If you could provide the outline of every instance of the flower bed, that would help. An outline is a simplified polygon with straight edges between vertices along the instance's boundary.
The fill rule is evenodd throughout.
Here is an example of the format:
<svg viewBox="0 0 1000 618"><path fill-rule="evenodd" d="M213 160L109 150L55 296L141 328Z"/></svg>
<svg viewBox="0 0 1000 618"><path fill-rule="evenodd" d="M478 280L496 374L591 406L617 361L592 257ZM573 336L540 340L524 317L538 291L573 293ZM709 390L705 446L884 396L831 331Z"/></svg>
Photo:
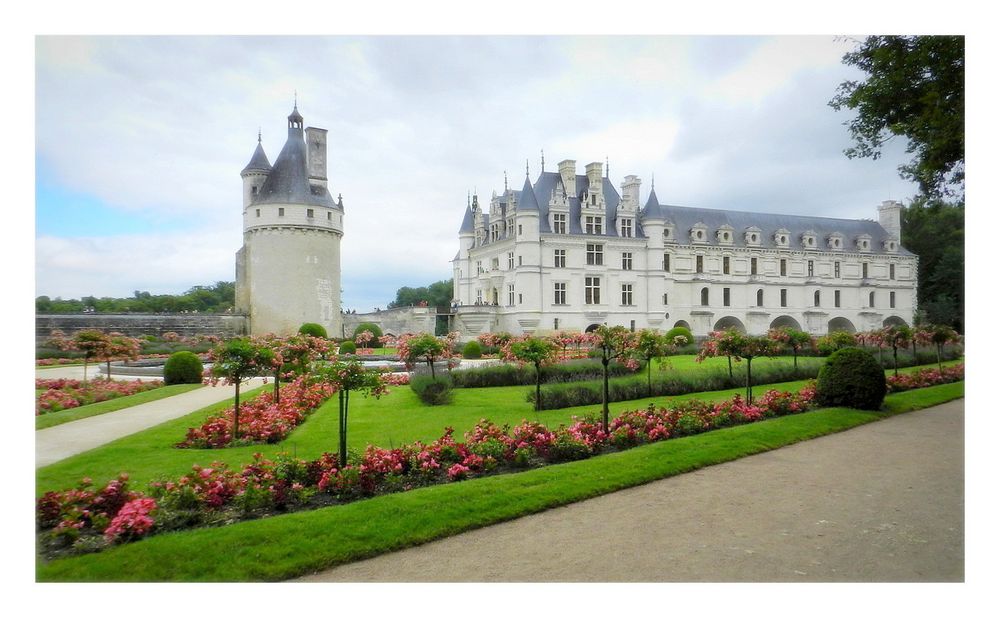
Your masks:
<svg viewBox="0 0 1000 618"><path fill-rule="evenodd" d="M956 365L941 369L929 368L910 373L904 373L887 377L888 388L890 393L961 381L964 377L964 362Z"/></svg>
<svg viewBox="0 0 1000 618"><path fill-rule="evenodd" d="M189 429L184 440L174 446L181 448L221 448L258 443L275 443L283 439L334 393L333 387L325 383L310 383L307 378L301 377L281 387L279 403L274 403L273 391L262 393L252 400L241 403L238 440L232 441L234 407L230 407L218 414L210 416L202 426Z"/></svg>
<svg viewBox="0 0 1000 618"><path fill-rule="evenodd" d="M44 391L36 397L36 416L62 410L81 406L147 391L163 386L163 381L117 381L102 379L92 380L86 383L73 379L35 379L35 389Z"/></svg>

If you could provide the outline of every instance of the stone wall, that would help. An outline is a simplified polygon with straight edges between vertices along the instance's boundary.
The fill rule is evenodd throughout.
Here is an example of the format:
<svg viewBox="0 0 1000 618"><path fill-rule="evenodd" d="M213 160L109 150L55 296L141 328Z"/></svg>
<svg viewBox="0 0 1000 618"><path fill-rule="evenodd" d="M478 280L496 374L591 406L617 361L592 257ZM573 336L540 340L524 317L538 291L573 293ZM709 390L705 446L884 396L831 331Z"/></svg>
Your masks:
<svg viewBox="0 0 1000 618"><path fill-rule="evenodd" d="M216 335L222 337L228 337L247 334L247 317L240 314L96 314L36 314L36 343L41 344L49 336L51 331L57 329L71 335L81 330L96 329L108 332L119 332L131 336L153 335L158 336L171 331L185 336L200 335Z"/></svg>
<svg viewBox="0 0 1000 618"><path fill-rule="evenodd" d="M379 326L384 334L399 335L403 333L434 333L437 315L436 309L432 307L403 307L399 308L388 309L370 313L347 314L343 315L343 332L338 335L345 338L352 336L357 326L363 322L370 322ZM338 336L334 333L329 334L333 336Z"/></svg>

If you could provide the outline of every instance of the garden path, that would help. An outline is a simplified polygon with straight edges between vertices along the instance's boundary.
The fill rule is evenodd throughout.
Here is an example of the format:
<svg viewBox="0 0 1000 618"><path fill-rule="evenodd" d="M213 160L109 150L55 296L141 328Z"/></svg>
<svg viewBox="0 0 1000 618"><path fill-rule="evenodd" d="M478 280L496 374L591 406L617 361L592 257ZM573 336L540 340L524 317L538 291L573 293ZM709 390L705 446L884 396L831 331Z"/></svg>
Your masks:
<svg viewBox="0 0 1000 618"><path fill-rule="evenodd" d="M215 403L234 397L236 387L219 385L202 387L185 393L111 412L66 423L34 432L36 437L36 469L45 466L120 438L188 414ZM241 392L257 387L264 383L262 378L253 378L242 386Z"/></svg>
<svg viewBox="0 0 1000 618"><path fill-rule="evenodd" d="M942 405L901 415L839 433L640 486L308 576L303 581L488 582L812 582L964 581L964 399Z"/></svg>
<svg viewBox="0 0 1000 618"><path fill-rule="evenodd" d="M82 380L84 376L84 369L82 365L77 366L64 366L36 367L35 375L36 379L71 379ZM142 376L118 374L114 372L115 367L112 365L112 378L118 380L123 380L132 381L138 379L145 381L162 380L163 376ZM92 363L87 366L87 377L90 379L104 375L96 364Z"/></svg>

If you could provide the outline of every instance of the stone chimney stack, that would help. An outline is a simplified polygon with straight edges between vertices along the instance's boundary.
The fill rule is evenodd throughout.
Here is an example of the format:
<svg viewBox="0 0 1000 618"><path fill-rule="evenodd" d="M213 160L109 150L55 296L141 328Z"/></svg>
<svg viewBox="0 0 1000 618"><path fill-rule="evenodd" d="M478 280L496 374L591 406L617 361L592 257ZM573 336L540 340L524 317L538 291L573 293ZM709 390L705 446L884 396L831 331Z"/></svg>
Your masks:
<svg viewBox="0 0 1000 618"><path fill-rule="evenodd" d="M327 130L313 127L310 127L305 130L307 147L307 170L310 184L327 187Z"/></svg>
<svg viewBox="0 0 1000 618"><path fill-rule="evenodd" d="M558 165L559 172L565 190L568 197L577 197L575 160L563 160Z"/></svg>
<svg viewBox="0 0 1000 618"><path fill-rule="evenodd" d="M891 200L883 201L878 208L879 220L880 225L898 242L901 238L901 212L904 205L900 202Z"/></svg>
<svg viewBox="0 0 1000 618"><path fill-rule="evenodd" d="M627 175L625 181L621 184L622 192L622 207L632 210L637 210L639 205L641 181L636 175Z"/></svg>

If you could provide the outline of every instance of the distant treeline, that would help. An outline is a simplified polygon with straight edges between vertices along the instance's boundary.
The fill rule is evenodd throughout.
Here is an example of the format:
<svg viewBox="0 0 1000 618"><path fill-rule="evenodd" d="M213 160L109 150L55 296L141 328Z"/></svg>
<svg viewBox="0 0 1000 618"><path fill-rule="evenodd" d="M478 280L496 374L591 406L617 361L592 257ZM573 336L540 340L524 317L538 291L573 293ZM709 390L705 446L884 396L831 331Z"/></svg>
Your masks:
<svg viewBox="0 0 1000 618"><path fill-rule="evenodd" d="M153 295L148 292L135 291L132 297L124 298L97 297L89 296L78 299L51 298L47 296L36 297L36 312L41 313L81 313L89 311L104 313L177 313L185 312L222 313L229 311L234 307L235 297L235 283L220 281L210 286L194 286L181 295Z"/></svg>

